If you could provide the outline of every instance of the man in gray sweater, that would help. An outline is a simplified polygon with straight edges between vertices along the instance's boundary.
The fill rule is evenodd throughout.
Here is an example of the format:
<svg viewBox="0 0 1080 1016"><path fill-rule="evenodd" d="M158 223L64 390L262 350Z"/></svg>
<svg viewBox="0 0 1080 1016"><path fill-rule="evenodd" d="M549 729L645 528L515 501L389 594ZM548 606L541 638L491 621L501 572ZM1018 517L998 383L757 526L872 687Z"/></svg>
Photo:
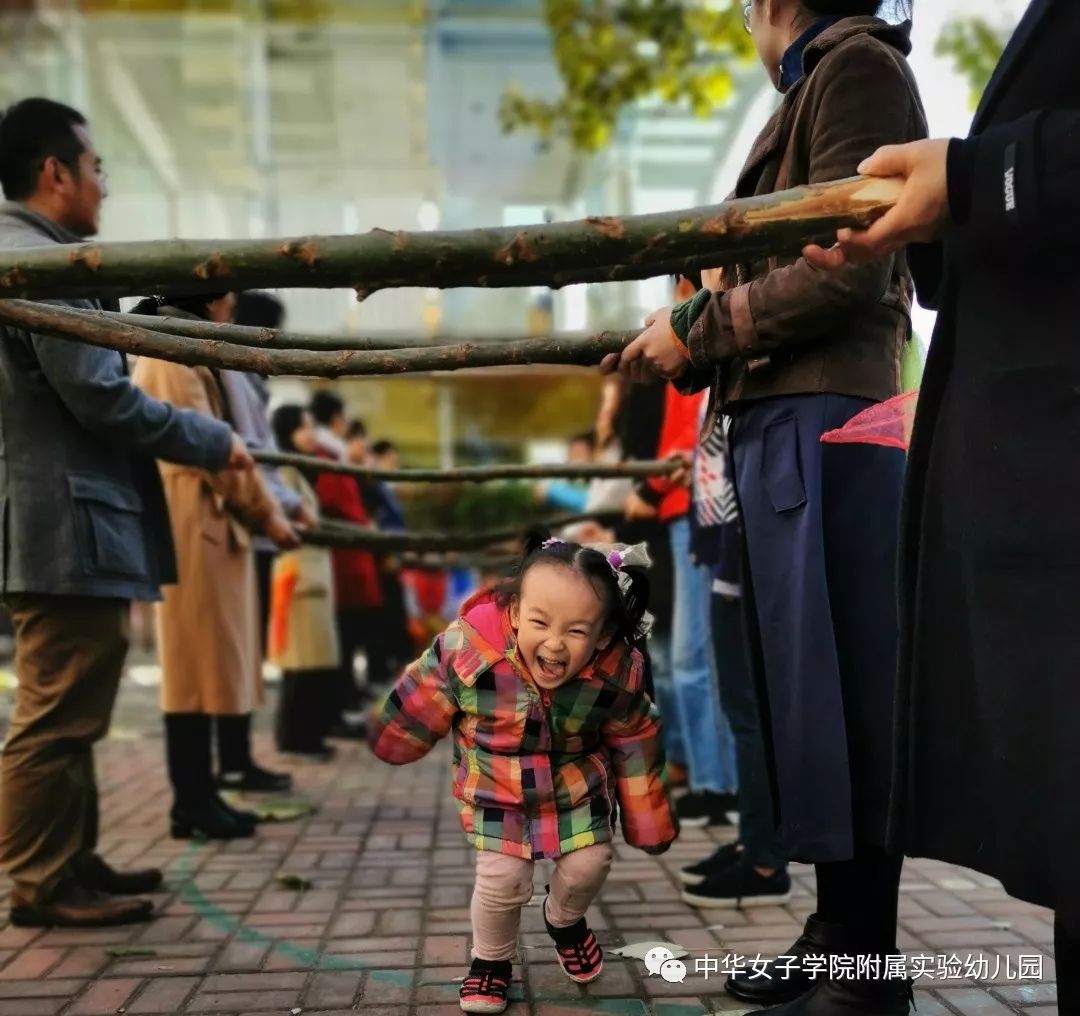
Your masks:
<svg viewBox="0 0 1080 1016"><path fill-rule="evenodd" d="M99 814L91 745L106 735L127 649L129 601L159 598L159 585L176 581L169 519L155 458L209 469L252 468L251 456L225 423L151 399L131 384L122 353L3 326L0 330L0 593L14 625L18 690L0 765L0 867L12 878L11 921L20 926L102 926L147 918L153 907L137 895L155 890L162 880L159 870L117 873L96 852ZM7 202L0 206L0 249L77 242L96 233L106 183L82 114L47 99L27 99L10 107L0 120L0 184ZM96 301L67 300L69 307L98 308Z"/></svg>

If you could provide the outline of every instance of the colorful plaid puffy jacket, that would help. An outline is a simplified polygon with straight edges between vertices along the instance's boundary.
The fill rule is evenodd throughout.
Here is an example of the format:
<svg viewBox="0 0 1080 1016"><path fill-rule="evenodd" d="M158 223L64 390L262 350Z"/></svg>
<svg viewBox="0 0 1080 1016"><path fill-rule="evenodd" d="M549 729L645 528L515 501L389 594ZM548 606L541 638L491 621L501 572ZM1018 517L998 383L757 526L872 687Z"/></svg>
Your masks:
<svg viewBox="0 0 1080 1016"><path fill-rule="evenodd" d="M599 654L579 675L553 691L538 688L519 659L507 612L486 592L467 601L460 616L404 674L391 694L370 737L375 755L392 764L405 764L421 758L452 729L454 734L455 795L468 839L478 849L502 852L526 859L553 858L590 845L610 841L619 809L626 842L638 848L659 847L675 839L676 829L661 776L663 761L658 724L643 686L643 662L639 653L620 643Z"/></svg>

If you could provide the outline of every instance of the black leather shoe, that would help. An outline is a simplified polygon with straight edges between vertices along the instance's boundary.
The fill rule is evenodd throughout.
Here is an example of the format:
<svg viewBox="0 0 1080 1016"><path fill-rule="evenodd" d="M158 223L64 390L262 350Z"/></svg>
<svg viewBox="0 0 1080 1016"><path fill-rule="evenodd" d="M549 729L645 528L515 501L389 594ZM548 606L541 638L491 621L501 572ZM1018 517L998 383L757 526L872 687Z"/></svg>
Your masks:
<svg viewBox="0 0 1080 1016"><path fill-rule="evenodd" d="M174 804L170 816L170 826L172 839L229 839L250 837L254 831L254 824L238 820L216 797L211 796L199 801L184 805Z"/></svg>
<svg viewBox="0 0 1080 1016"><path fill-rule="evenodd" d="M764 972L757 970L741 970L730 975L725 984L725 991L741 1000L764 1006L772 1006L798 998L814 988L820 979L821 969L818 963L811 971L802 971L798 961L807 956L826 956L843 953L846 942L842 926L826 923L812 914L807 920L802 934L783 955L794 959L775 960L765 965Z"/></svg>
<svg viewBox="0 0 1080 1016"><path fill-rule="evenodd" d="M289 774L272 772L253 764L248 770L240 772L223 772L218 781L219 788L223 790L234 790L248 792L281 792L290 790L292 786L292 778Z"/></svg>
<svg viewBox="0 0 1080 1016"><path fill-rule="evenodd" d="M880 980L826 980L818 980L812 989L798 998L778 1007L751 1013L747 1016L908 1016L914 1001L910 979Z"/></svg>
<svg viewBox="0 0 1080 1016"><path fill-rule="evenodd" d="M215 800L219 808L229 816L242 828L244 836L254 835L255 828L260 822L259 816L254 812L235 808L219 795L215 795Z"/></svg>
<svg viewBox="0 0 1080 1016"><path fill-rule="evenodd" d="M367 736L367 727L365 722L351 722L341 719L332 725L326 736L331 739L364 741Z"/></svg>
<svg viewBox="0 0 1080 1016"><path fill-rule="evenodd" d="M122 872L115 870L97 854L88 854L79 858L74 864L76 878L85 888L116 896L142 895L155 892L161 887L163 880L162 870L152 868Z"/></svg>
<svg viewBox="0 0 1080 1016"><path fill-rule="evenodd" d="M47 902L38 904L22 904L14 901L10 911L11 924L21 927L59 927L88 928L107 927L144 921L151 916L153 905L150 900L112 897L88 888L72 880L58 891Z"/></svg>

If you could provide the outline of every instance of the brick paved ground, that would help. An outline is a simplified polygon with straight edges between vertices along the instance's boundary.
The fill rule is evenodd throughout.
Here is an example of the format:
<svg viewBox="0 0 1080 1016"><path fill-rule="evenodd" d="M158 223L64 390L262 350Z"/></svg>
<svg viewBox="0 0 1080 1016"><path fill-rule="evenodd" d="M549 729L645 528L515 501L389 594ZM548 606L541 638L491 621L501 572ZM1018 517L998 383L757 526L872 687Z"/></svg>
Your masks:
<svg viewBox="0 0 1080 1016"><path fill-rule="evenodd" d="M261 827L256 839L217 846L173 842L166 834L167 797L153 690L126 685L114 736L98 753L104 806L104 853L117 865L162 865L168 872L168 890L158 896L159 919L136 928L90 931L0 929L0 1016L102 1016L113 1013L322 1014L452 1014L468 948L469 859L446 786L444 757L396 771L375 762L361 745L347 746L332 767L296 767L297 787L319 804L317 814L303 821ZM990 879L944 865L913 861L904 871L901 947L911 953L982 956L1001 969L995 981L921 980L917 994L919 1015L1005 1016L1009 1013L1056 1014L1048 913L1011 900ZM798 868L796 896L789 907L698 912L678 901L674 870L701 856L725 835L688 831L671 853L658 860L623 848L591 921L604 945L665 938L682 945L696 958L769 953L790 945L812 905L812 869ZM602 980L585 990L568 983L554 962L536 905L525 913L512 1016L576 1016L582 1014L680 1016L745 1008L724 995L720 980L691 973L681 986L646 976L643 964L609 958ZM1043 981L1010 982L1006 965L1030 955L1046 955ZM315 887L304 893L282 891L273 877L283 871L307 876ZM110 955L110 949L151 950L151 955ZM7 911L7 885L0 904Z"/></svg>

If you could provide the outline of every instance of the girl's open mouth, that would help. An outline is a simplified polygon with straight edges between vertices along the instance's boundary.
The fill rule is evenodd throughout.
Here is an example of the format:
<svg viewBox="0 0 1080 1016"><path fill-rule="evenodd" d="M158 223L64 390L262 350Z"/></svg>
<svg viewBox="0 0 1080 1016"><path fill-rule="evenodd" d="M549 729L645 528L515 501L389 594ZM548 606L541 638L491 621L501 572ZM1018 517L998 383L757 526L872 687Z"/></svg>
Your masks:
<svg viewBox="0 0 1080 1016"><path fill-rule="evenodd" d="M556 678L560 677L564 674L566 667L565 663L538 655L537 660L541 671L544 676L550 678Z"/></svg>

